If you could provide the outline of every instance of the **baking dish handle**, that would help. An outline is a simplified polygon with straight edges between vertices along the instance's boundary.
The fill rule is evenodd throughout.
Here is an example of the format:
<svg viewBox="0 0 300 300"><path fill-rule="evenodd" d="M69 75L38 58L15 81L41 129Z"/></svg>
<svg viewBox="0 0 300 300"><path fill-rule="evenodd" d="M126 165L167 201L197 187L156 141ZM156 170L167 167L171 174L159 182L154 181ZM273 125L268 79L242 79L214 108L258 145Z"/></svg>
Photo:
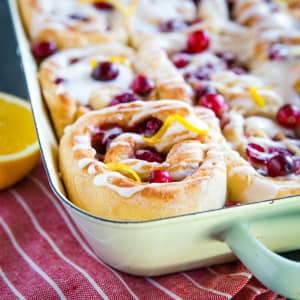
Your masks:
<svg viewBox="0 0 300 300"><path fill-rule="evenodd" d="M241 222L242 223L237 223L224 233L223 233L222 238L228 245L234 253L262 283L272 290L283 296L294 299L300 299L300 263L294 262L283 257L271 251L258 240L255 237L250 230L248 224Z"/></svg>

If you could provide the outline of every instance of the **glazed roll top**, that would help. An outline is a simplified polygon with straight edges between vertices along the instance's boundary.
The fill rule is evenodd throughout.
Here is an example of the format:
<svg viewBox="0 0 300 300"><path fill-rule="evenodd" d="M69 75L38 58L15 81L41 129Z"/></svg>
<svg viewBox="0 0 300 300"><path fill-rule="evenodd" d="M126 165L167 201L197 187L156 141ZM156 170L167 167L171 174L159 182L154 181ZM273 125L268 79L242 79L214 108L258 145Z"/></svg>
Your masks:
<svg viewBox="0 0 300 300"><path fill-rule="evenodd" d="M162 100L158 102L137 102L119 105L90 113L82 117L73 125L68 128L61 141L60 148L60 169L71 200L81 208L104 218L123 220L141 220L154 219L223 207L226 199L226 169L221 141L222 137L209 110L202 108L195 114L190 106L178 101Z"/></svg>

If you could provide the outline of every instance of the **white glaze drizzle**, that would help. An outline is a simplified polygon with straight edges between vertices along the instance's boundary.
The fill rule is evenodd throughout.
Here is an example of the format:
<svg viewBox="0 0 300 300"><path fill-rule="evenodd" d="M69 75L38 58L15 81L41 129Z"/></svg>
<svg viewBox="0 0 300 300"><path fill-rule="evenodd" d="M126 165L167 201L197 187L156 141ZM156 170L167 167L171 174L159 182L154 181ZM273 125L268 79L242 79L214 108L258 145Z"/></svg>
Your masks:
<svg viewBox="0 0 300 300"><path fill-rule="evenodd" d="M83 4L76 0L38 0L39 10L33 12L32 20L30 28L30 33L32 37L37 37L42 30L47 29L62 30L69 26L83 32L89 32L94 31L102 33L107 32L112 25L111 20L112 15L116 14L116 10L111 11L99 10L95 9L92 4ZM82 22L70 17L72 15L77 15L89 19Z"/></svg>
<svg viewBox="0 0 300 300"><path fill-rule="evenodd" d="M107 81L101 81L93 79L91 75L92 71L91 60L94 59L100 62L106 61L111 57L108 55L98 55L95 47L87 50L65 50L54 56L50 60L59 66L52 69L49 63L46 65L55 73L56 78L52 79L61 78L65 80L59 84L56 91L58 95L67 92L77 101L83 105L88 104L89 100L93 93L102 87L107 87L111 86L126 90L128 89L134 77L134 73L132 69L120 63L114 63L118 66L119 74L115 79ZM80 58L79 62L69 64L71 58ZM99 48L99 52L101 53L101 48Z"/></svg>
<svg viewBox="0 0 300 300"><path fill-rule="evenodd" d="M196 17L196 10L194 5L192 1L188 0L174 0L170 1L152 0L140 0L134 15L132 19L132 24L134 29L139 33L156 33L159 29L158 25L162 22L167 21L173 19L190 20L194 20Z"/></svg>

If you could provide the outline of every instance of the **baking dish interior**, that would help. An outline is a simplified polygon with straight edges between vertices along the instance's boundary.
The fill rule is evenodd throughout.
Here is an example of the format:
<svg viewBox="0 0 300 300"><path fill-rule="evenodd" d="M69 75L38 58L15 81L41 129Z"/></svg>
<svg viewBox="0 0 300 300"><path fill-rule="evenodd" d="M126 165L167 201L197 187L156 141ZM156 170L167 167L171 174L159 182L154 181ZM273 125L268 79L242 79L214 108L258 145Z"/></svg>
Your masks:
<svg viewBox="0 0 300 300"><path fill-rule="evenodd" d="M41 150L42 157L49 181L52 188L57 197L70 207L80 213L90 217L96 220L98 219L106 222L121 223L136 223L154 222L158 220L131 222L127 222L112 220L108 220L91 214L73 205L71 201L68 200L60 175L57 162L57 150L58 144L47 109L43 101L39 84L37 77L38 66L34 58L31 53L30 45L23 27L17 4L17 0L9 1L10 9L20 50L20 53L22 61L33 112ZM244 206L255 209L262 206L267 206L270 204L281 206L280 199L268 200L258 203L245 204ZM230 211L230 214L234 214L240 210L240 207L236 207L232 208L221 208L216 211ZM295 203L295 207L297 207L296 202L297 196L285 198L284 203ZM182 218L191 215L202 215L208 212L199 212L187 215L171 217L166 219Z"/></svg>

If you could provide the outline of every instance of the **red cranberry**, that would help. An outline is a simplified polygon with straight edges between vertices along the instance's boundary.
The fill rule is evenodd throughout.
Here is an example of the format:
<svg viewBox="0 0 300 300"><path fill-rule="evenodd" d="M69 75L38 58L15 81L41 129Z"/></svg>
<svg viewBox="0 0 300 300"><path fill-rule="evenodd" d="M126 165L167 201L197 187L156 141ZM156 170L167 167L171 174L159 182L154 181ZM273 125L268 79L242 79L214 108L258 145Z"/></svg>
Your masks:
<svg viewBox="0 0 300 300"><path fill-rule="evenodd" d="M79 14L73 14L69 15L69 18L75 20L85 22L89 21L89 18Z"/></svg>
<svg viewBox="0 0 300 300"><path fill-rule="evenodd" d="M198 84L194 89L195 95L197 100L199 100L203 95L208 94L214 94L216 93L216 89L211 85L203 84Z"/></svg>
<svg viewBox="0 0 300 300"><path fill-rule="evenodd" d="M81 59L82 58L74 57L76 58L72 58L69 60L69 64L74 64L80 61Z"/></svg>
<svg viewBox="0 0 300 300"><path fill-rule="evenodd" d="M45 58L55 53L57 49L55 44L53 42L47 41L39 41L41 42L36 42L32 47L32 52L36 58L41 59Z"/></svg>
<svg viewBox="0 0 300 300"><path fill-rule="evenodd" d="M150 183L165 183L172 182L172 180L171 176L168 171L162 170L155 170L150 173L149 180Z"/></svg>
<svg viewBox="0 0 300 300"><path fill-rule="evenodd" d="M234 201L230 201L226 202L225 206L228 207L240 206L242 204L240 202Z"/></svg>
<svg viewBox="0 0 300 300"><path fill-rule="evenodd" d="M101 131L100 129L94 133L93 134L91 139L91 143L92 147L96 150L97 153L104 155L106 152L106 145L103 143L104 131Z"/></svg>
<svg viewBox="0 0 300 300"><path fill-rule="evenodd" d="M247 70L245 68L239 67L234 67L229 69L231 70L231 71L237 75L243 75L247 73Z"/></svg>
<svg viewBox="0 0 300 300"><path fill-rule="evenodd" d="M300 120L300 113L299 109L295 106L291 104L284 104L279 110L277 114L277 120L280 125L290 128L294 128L299 124Z"/></svg>
<svg viewBox="0 0 300 300"><path fill-rule="evenodd" d="M284 148L274 147L270 147L268 150L268 152L272 154L276 154L280 153L284 155L293 155L293 153L291 153L288 149Z"/></svg>
<svg viewBox="0 0 300 300"><path fill-rule="evenodd" d="M134 79L131 85L132 90L136 93L141 96L146 96L151 93L154 88L154 83L144 75L137 75Z"/></svg>
<svg viewBox="0 0 300 300"><path fill-rule="evenodd" d="M225 99L222 95L214 93L209 93L211 94L206 94L201 97L199 103L200 105L208 108L214 111L217 117L221 117L226 110L227 112L228 106L225 100Z"/></svg>
<svg viewBox="0 0 300 300"><path fill-rule="evenodd" d="M235 65L237 61L236 60L236 56L233 52L227 51L222 51L224 52L220 52L216 54L218 57L226 63L227 67L231 67Z"/></svg>
<svg viewBox="0 0 300 300"><path fill-rule="evenodd" d="M123 132L122 128L118 127L105 128L105 126L102 127L98 126L100 127L96 127L92 135L91 142L92 147L96 150L98 155L99 154L104 155L106 152L108 147L112 140L122 133Z"/></svg>
<svg viewBox="0 0 300 300"><path fill-rule="evenodd" d="M162 163L165 159L164 155L158 152L154 149L139 149L135 151L135 158L142 160L144 160L150 162L155 162Z"/></svg>
<svg viewBox="0 0 300 300"><path fill-rule="evenodd" d="M173 19L171 20L170 20L163 22L159 25L159 30L162 32L174 32L182 30L186 28L187 26L187 25L183 20L179 19Z"/></svg>
<svg viewBox="0 0 300 300"><path fill-rule="evenodd" d="M234 0L227 0L226 3L227 1L227 6L229 14L229 18L232 20L234 20Z"/></svg>
<svg viewBox="0 0 300 300"><path fill-rule="evenodd" d="M59 77L57 77L54 81L54 83L58 85L59 84L66 81L64 80L66 79Z"/></svg>
<svg viewBox="0 0 300 300"><path fill-rule="evenodd" d="M119 71L117 65L113 63L109 62L100 62L102 63L98 63L92 72L92 78L99 81L109 81L114 79L119 75Z"/></svg>
<svg viewBox="0 0 300 300"><path fill-rule="evenodd" d="M296 175L299 175L300 173L300 158L298 157L294 159L294 165L295 169L294 171Z"/></svg>
<svg viewBox="0 0 300 300"><path fill-rule="evenodd" d="M191 78L192 78L200 80L209 80L212 73L214 73L215 69L215 66L211 64L207 64L203 66L199 66L194 72L188 72L184 74L185 79L187 80Z"/></svg>
<svg viewBox="0 0 300 300"><path fill-rule="evenodd" d="M117 95L114 97L110 105L112 106L117 105L122 103L126 103L133 102L138 100L138 98L133 92L129 91L126 92L118 95Z"/></svg>
<svg viewBox="0 0 300 300"><path fill-rule="evenodd" d="M266 166L267 168L267 174L272 177L283 176L293 173L295 169L294 163L292 157L289 155L285 155L281 153L279 153L270 158Z"/></svg>
<svg viewBox="0 0 300 300"><path fill-rule="evenodd" d="M93 5L96 9L100 10L109 11L113 9L114 9L113 5L104 1L99 1L93 4Z"/></svg>
<svg viewBox="0 0 300 300"><path fill-rule="evenodd" d="M288 56L288 50L284 45L278 44L276 44L270 47L268 55L271 60L275 60L280 61L286 59Z"/></svg>
<svg viewBox="0 0 300 300"><path fill-rule="evenodd" d="M163 123L162 121L156 118L152 117L148 118L149 119L144 120L140 123L135 126L137 132L144 135L144 136L149 137L153 136L161 127Z"/></svg>
<svg viewBox="0 0 300 300"><path fill-rule="evenodd" d="M267 154L265 153L265 149L261 146L257 144L253 143L249 143L247 146L246 151L248 158L251 163L264 164L266 164L268 159L267 158Z"/></svg>
<svg viewBox="0 0 300 300"><path fill-rule="evenodd" d="M187 51L190 53L199 53L204 51L209 47L210 41L209 35L208 35L206 31L200 30L193 32L189 35L187 42Z"/></svg>
<svg viewBox="0 0 300 300"><path fill-rule="evenodd" d="M173 56L172 61L175 66L180 69L181 68L183 68L189 64L190 60L189 61L189 56L185 54L178 54Z"/></svg>

